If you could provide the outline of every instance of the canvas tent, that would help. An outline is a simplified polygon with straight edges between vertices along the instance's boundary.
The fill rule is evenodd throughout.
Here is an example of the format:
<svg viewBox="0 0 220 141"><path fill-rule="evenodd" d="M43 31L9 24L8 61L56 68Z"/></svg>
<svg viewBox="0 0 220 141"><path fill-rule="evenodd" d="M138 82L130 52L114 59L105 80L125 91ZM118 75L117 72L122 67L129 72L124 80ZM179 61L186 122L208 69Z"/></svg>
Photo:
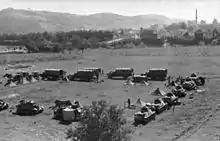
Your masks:
<svg viewBox="0 0 220 141"><path fill-rule="evenodd" d="M33 83L38 81L33 77L32 76L31 81Z"/></svg>
<svg viewBox="0 0 220 141"><path fill-rule="evenodd" d="M132 85L133 87L134 83L130 80L128 80L123 84L126 85Z"/></svg>
<svg viewBox="0 0 220 141"><path fill-rule="evenodd" d="M17 85L13 82L12 81L9 85L9 87L16 87Z"/></svg>
<svg viewBox="0 0 220 141"><path fill-rule="evenodd" d="M136 103L136 104L138 107L142 107L146 105L146 102L145 102L141 100L139 99L141 98L139 98Z"/></svg>
<svg viewBox="0 0 220 141"><path fill-rule="evenodd" d="M156 89L152 92L151 91L151 95L159 96L163 96L167 93L163 91L158 88Z"/></svg>
<svg viewBox="0 0 220 141"><path fill-rule="evenodd" d="M23 80L23 84L29 84L28 80L24 77Z"/></svg>

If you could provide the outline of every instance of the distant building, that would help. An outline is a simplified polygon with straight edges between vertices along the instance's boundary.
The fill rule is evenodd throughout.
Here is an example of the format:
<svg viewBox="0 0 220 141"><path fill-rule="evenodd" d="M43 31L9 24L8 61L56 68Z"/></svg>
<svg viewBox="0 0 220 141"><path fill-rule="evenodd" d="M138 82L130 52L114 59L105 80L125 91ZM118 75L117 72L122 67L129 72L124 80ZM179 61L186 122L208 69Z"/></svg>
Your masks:
<svg viewBox="0 0 220 141"><path fill-rule="evenodd" d="M188 26L195 25L196 25L196 20L188 20L187 22Z"/></svg>
<svg viewBox="0 0 220 141"><path fill-rule="evenodd" d="M198 40L203 40L204 38L204 32L200 29L196 31L195 34L195 39Z"/></svg>

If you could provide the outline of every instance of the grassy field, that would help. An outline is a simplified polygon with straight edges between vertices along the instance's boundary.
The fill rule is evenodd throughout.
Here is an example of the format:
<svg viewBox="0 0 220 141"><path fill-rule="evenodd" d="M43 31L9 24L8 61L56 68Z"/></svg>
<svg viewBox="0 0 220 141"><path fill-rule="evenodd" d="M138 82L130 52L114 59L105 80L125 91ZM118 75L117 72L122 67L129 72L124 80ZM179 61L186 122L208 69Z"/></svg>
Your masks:
<svg viewBox="0 0 220 141"><path fill-rule="evenodd" d="M0 63L1 65L8 64L27 63L40 62L50 61L59 60L70 60L79 59L83 57L79 51L73 51L71 52L66 52L62 54L63 53L42 53L24 54L0 54Z"/></svg>
<svg viewBox="0 0 220 141"><path fill-rule="evenodd" d="M158 87L162 90L167 91L163 83L157 82L152 82L148 87L138 86L134 86L127 88L123 88L124 81L118 80L109 80L102 76L105 82L100 84L77 82L64 83L52 82L38 82L34 84L29 84L13 88L5 88L1 86L0 96L6 96L17 92L20 96L15 98L7 99L11 106L10 110L13 110L20 99L32 99L45 106L45 112L39 115L32 117L21 117L13 115L7 110L0 113L0 140L26 140L35 141L63 140L64 133L69 126L58 124L57 121L52 120L52 112L48 107L52 105L55 99L79 99L82 105L91 103L94 100L106 98L116 104L123 106L125 100L130 97L135 101L139 98L145 101L152 101L155 97L149 94L153 90ZM105 72L118 67L133 67L137 74L141 73L152 67L168 68L169 75L177 75L178 72L185 77L189 72L196 71L202 73L209 77L214 77L219 75L220 62L219 63L220 48L216 47L193 47L189 48L155 48L133 49L107 50L103 49L91 50L86 51L83 58L79 59L62 61L36 62L30 63L36 65L40 69L49 68L62 68L70 72L74 72L77 68L86 67L103 67ZM203 93L198 93L194 92L194 99L187 98L181 99L183 105L176 107L174 114L171 110L167 111L156 117L156 120L144 126L136 127L134 137L135 141L192 141L199 140L210 141L219 140L220 133L219 130L220 111L215 107L220 101L220 96L218 95L220 79L210 79L204 87L207 91ZM134 111L128 111L127 114L128 119L131 123L133 119L132 115Z"/></svg>

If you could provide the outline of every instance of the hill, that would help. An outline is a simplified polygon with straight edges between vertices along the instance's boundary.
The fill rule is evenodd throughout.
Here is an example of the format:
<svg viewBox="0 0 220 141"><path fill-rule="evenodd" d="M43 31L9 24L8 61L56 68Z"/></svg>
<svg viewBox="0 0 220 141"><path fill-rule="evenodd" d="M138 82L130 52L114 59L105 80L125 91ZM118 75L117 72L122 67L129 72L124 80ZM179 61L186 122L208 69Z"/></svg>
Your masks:
<svg viewBox="0 0 220 141"><path fill-rule="evenodd" d="M44 11L20 10L20 9L7 8L0 11L0 33L17 33L40 32L44 32L45 30L50 32L63 31L70 31L76 29L88 28L91 29L102 29L125 28L140 28L140 26L147 27L153 24L169 24L176 21L176 19L171 19L162 15L156 15L152 14L148 15L128 16L124 16L111 13L101 13L89 15L78 15L66 13L63 13Z"/></svg>

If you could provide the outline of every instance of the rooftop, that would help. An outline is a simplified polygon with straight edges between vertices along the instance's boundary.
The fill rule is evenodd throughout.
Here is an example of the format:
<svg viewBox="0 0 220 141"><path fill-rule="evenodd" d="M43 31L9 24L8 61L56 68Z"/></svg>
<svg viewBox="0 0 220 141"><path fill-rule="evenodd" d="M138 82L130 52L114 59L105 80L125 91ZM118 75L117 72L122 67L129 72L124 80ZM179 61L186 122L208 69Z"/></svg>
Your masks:
<svg viewBox="0 0 220 141"><path fill-rule="evenodd" d="M93 70L87 69L78 69L77 72L93 72Z"/></svg>
<svg viewBox="0 0 220 141"><path fill-rule="evenodd" d="M133 68L116 68L116 70L131 70Z"/></svg>
<svg viewBox="0 0 220 141"><path fill-rule="evenodd" d="M60 71L62 69L58 69L53 68L49 69L44 69L47 71Z"/></svg>

